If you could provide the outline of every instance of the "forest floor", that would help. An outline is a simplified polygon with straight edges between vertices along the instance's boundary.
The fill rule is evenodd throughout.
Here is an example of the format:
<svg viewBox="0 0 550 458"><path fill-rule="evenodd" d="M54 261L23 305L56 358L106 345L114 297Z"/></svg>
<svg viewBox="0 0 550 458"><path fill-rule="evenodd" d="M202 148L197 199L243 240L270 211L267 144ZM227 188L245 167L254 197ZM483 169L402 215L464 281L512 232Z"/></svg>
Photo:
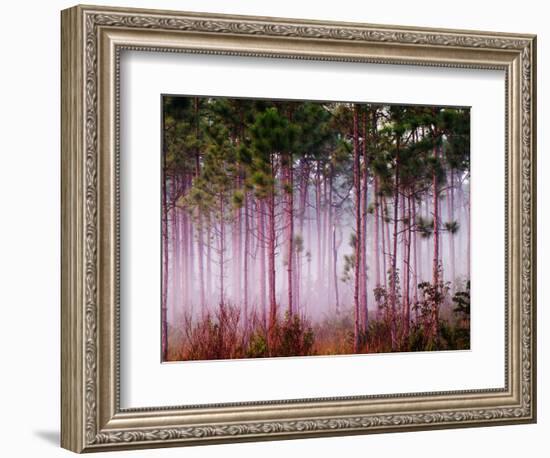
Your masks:
<svg viewBox="0 0 550 458"><path fill-rule="evenodd" d="M270 331L264 320L252 313L245 318L238 307L229 305L219 306L215 313L210 313L199 319L192 319L188 316L179 317L180 326L170 326L168 330L168 348L167 361L209 360L301 356L341 355L356 354L470 349L469 323L459 319L451 313L440 313L436 336L428 336L426 323L420 318L413 318L409 325L408 335L402 322L396 319L393 325L391 319L382 313L369 313L369 323L367 329L360 332L358 338L358 351L355 350L354 315L352 309L326 317L320 321L312 323L304 316L286 314L277 318Z"/></svg>

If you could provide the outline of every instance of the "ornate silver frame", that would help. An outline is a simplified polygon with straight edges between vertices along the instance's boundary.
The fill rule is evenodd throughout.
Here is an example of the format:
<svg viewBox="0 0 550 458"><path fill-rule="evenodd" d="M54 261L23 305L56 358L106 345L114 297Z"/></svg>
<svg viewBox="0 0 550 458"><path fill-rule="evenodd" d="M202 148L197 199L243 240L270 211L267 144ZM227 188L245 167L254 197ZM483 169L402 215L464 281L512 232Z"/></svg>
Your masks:
<svg viewBox="0 0 550 458"><path fill-rule="evenodd" d="M85 6L78 6L62 11L62 406L61 445L75 452L291 438L534 422L536 418L536 282L536 164L535 160L536 114L536 36L525 35L237 16ZM124 49L167 52L182 52L393 64L405 64L503 70L506 75L506 296L506 385L504 389L314 399L148 409L121 409L119 404L118 305L118 70L120 51Z"/></svg>

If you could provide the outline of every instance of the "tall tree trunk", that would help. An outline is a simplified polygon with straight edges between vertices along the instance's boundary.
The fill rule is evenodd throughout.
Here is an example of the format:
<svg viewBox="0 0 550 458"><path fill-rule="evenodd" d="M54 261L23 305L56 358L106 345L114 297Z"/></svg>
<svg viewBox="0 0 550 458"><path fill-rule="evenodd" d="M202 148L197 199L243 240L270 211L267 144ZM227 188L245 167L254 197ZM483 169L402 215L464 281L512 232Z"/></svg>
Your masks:
<svg viewBox="0 0 550 458"><path fill-rule="evenodd" d="M181 286L181 299L182 307L188 307L190 298L190 287L192 283L191 274L191 269L189 265L190 256L189 243L189 220L187 212L182 212L180 222L181 226L181 250L184 255L183 257L182 255L180 276ZM187 177L182 177L182 186L185 193L187 188Z"/></svg>
<svg viewBox="0 0 550 458"><path fill-rule="evenodd" d="M329 162L329 170L328 185L329 189L328 194L328 200L327 204L328 208L328 222L326 230L327 232L327 242L328 246L327 261L328 278L333 278L334 274L333 270L335 266L333 258L334 254L333 247L334 249L333 240L334 223L333 210L333 181L334 169L332 161ZM329 287L327 294L327 299L330 305L335 298L336 291L334 291L334 296L332 291Z"/></svg>
<svg viewBox="0 0 550 458"><path fill-rule="evenodd" d="M206 261L207 259L206 276L206 285L208 301L206 305L207 310L209 306L209 303L212 299L212 238L212 222L208 220L207 235L208 241L207 246Z"/></svg>
<svg viewBox="0 0 550 458"><path fill-rule="evenodd" d="M293 264L294 230L293 191L293 176L292 157L292 153L288 152L288 163L286 167L287 183L286 197L287 203L287 215L288 221L287 225L288 229L287 237L288 249L287 275L288 291L288 312L291 317L294 313L293 304Z"/></svg>
<svg viewBox="0 0 550 458"><path fill-rule="evenodd" d="M301 282L301 277L302 265L301 254L295 246L294 255L295 260L294 263L294 278L293 282L294 292L294 297L293 299L294 303L294 307L295 313L299 315L301 313L300 304Z"/></svg>
<svg viewBox="0 0 550 458"><path fill-rule="evenodd" d="M187 291L187 295L186 295L188 303L191 303L192 299L192 287L195 282L194 274L195 268L195 260L194 237L194 229L190 215L186 215L187 222L188 228L188 240L189 246L188 250L189 255L186 256L187 264L187 274L188 282ZM191 186L190 180L189 178L188 186Z"/></svg>
<svg viewBox="0 0 550 458"><path fill-rule="evenodd" d="M404 188L400 194L400 202L401 210L400 208L401 218L401 227L400 231L401 235L401 258L400 283L404 291L406 279L406 260L407 238L407 209L405 195L405 190ZM403 311L404 309L404 303L405 299L403 294L402 299Z"/></svg>
<svg viewBox="0 0 550 458"><path fill-rule="evenodd" d="M198 262L199 266L198 270L199 276L200 301L201 309L201 313L204 317L206 310L205 285L204 276L204 250L203 231L202 214L200 210L198 212L198 237L197 241L198 249Z"/></svg>
<svg viewBox="0 0 550 458"><path fill-rule="evenodd" d="M245 240L245 246L248 242L248 257L249 258L247 267L248 273L248 284L247 288L248 294L248 304L250 312L254 318L258 318L259 304L259 300L258 289L259 285L258 274L260 269L259 264L259 241L255 234L257 233L257 219L253 216L258 213L257 200L248 193L247 198L248 226L249 230L248 241L247 243Z"/></svg>
<svg viewBox="0 0 550 458"><path fill-rule="evenodd" d="M362 222L361 245L361 294L362 318L363 332L366 337L368 328L368 292L367 269L367 261L366 257L367 253L367 231L368 197L368 170L367 149L366 145L367 141L367 117L366 112L363 112L363 137L362 146L363 168L363 184L362 207Z"/></svg>
<svg viewBox="0 0 550 458"><path fill-rule="evenodd" d="M407 230L407 209L405 195L405 189L404 186L400 194L401 232L401 260L400 281L402 289L401 302L401 315L403 319L403 325L401 331L401 337L404 337L405 327L405 313L407 297L406 296L406 292L408 277L407 254L407 247L408 243L407 238L408 235Z"/></svg>
<svg viewBox="0 0 550 458"><path fill-rule="evenodd" d="M322 294L320 286L321 282L322 274L321 251L322 247L321 246L322 239L321 234L321 227L322 223L321 216L321 164L319 160L317 163L316 180L315 193L316 203L315 207L316 215L316 228L317 226L316 237L317 247L316 254L317 258L316 260L317 268L315 284L316 285L315 290L318 303L322 298Z"/></svg>
<svg viewBox="0 0 550 458"><path fill-rule="evenodd" d="M419 274L418 270L419 266L418 259L418 240L416 227L413 231L413 283L414 299L415 303L418 302L418 294ZM417 218L416 214L417 206L415 198L413 196L412 203L412 221L413 227L415 227Z"/></svg>
<svg viewBox="0 0 550 458"><path fill-rule="evenodd" d="M380 224L380 215L378 197L378 179L375 175L374 182L374 223L373 246L373 253L375 257L374 267L375 281L375 287L380 287L380 244L379 240Z"/></svg>
<svg viewBox="0 0 550 458"><path fill-rule="evenodd" d="M266 286L266 249L265 242L266 238L265 217L265 208L264 201L260 200L258 203L259 207L258 216L258 223L257 227L258 231L258 241L260 249L260 303L264 325L264 327L267 327L267 319L268 315L267 310L267 303L266 299L267 295Z"/></svg>
<svg viewBox="0 0 550 458"><path fill-rule="evenodd" d="M161 325L161 342L162 360L167 361L168 337L167 314L167 302L168 280L168 258L169 254L168 249L168 207L167 186L168 188L167 176L165 168L163 167L162 193L163 193L162 203L163 207L162 229L163 243L163 264L162 287Z"/></svg>
<svg viewBox="0 0 550 458"><path fill-rule="evenodd" d="M271 189L268 195L268 229L269 233L268 238L268 267L269 301L270 308L269 319L268 345L272 348L273 344L275 327L277 316L276 291L275 250L275 239L276 235L275 230L275 194L273 189ZM271 169L273 172L274 168L273 159L272 157Z"/></svg>
<svg viewBox="0 0 550 458"><path fill-rule="evenodd" d="M384 263L385 275L385 287L387 288L388 271L391 269L392 260L390 244L391 244L389 214L387 202L386 198L384 196L383 200L384 208L384 215L385 215L383 227L385 228L385 238L387 246L386 246L384 258L385 259Z"/></svg>
<svg viewBox="0 0 550 458"><path fill-rule="evenodd" d="M383 284L385 289L387 290L387 264L386 259L387 247L387 243L389 246L389 240L386 236L386 225L385 220L383 216L385 214L384 209L386 208L385 203L385 197L379 197L380 203L381 212L379 212L381 226L380 228L381 232L381 236L382 242L381 241L382 262Z"/></svg>
<svg viewBox="0 0 550 458"><path fill-rule="evenodd" d="M249 221L249 210L248 193L249 192L245 191L244 198L244 218L245 222L244 235L244 257L243 261L244 277L244 321L243 319L245 332L247 331L248 327L249 312L248 308L249 306L248 302L249 298L249 252L249 236L250 232Z"/></svg>
<svg viewBox="0 0 550 458"><path fill-rule="evenodd" d="M359 134L358 105L354 105L353 118L353 137L354 157L353 170L354 176L355 198L356 237L355 238L355 274L354 297L354 352L358 354L360 345L359 338L360 296L359 298L360 288L361 250L361 185L360 162L359 139Z"/></svg>
<svg viewBox="0 0 550 458"><path fill-rule="evenodd" d="M400 179L399 174L399 137L397 140L397 154L395 170L395 184L393 204L393 231L391 267L390 287L391 289L391 335L392 350L397 350L397 318L396 313L397 291L397 249L398 227L399 194Z"/></svg>
<svg viewBox="0 0 550 458"><path fill-rule="evenodd" d="M452 288L455 292L456 269L455 256L455 234L448 232L449 251L450 271L450 280L452 283ZM450 174L450 179L449 200L447 203L448 215L448 219L450 223L454 222L455 214L454 192L455 182L455 176L454 171L455 170L451 169Z"/></svg>
<svg viewBox="0 0 550 458"><path fill-rule="evenodd" d="M183 310L184 308L183 298L184 286L184 279L182 273L184 264L183 259L184 253L182 253L182 247L185 248L182 243L183 226L184 226L183 222L182 222L185 211L179 210L174 214L177 218L176 236L179 247L178 248L177 259L178 257L176 277L175 279L177 291L177 302L174 310Z"/></svg>
<svg viewBox="0 0 550 458"><path fill-rule="evenodd" d="M178 208L176 204L176 197L177 189L176 178L174 177L171 183L171 193L172 197L171 200L173 203L171 214L172 214L171 223L172 254L171 259L172 280L171 297L171 308L174 312L176 309L176 305L179 299L178 294L178 279L180 271L179 263L180 259L179 232L179 222L178 218L179 214Z"/></svg>
<svg viewBox="0 0 550 458"><path fill-rule="evenodd" d="M319 285L325 284L320 280L326 276L326 268L326 264L327 256L326 256L328 240L329 240L327 202L327 183L326 168L323 166L323 181L322 194L321 223L319 228L321 237L321 250L320 257L321 273ZM322 294L321 299L318 303L325 305L328 301L327 294Z"/></svg>
<svg viewBox="0 0 550 458"><path fill-rule="evenodd" d="M312 224L312 218L310 214L307 220L307 244L308 250L306 251L307 271L307 288L305 297L309 298L313 296L312 287L313 287L311 255L311 251L313 247ZM306 300L303 305L303 312L305 316L307 313L307 309L308 301ZM306 208L307 210L310 199L306 192Z"/></svg>
<svg viewBox="0 0 550 458"><path fill-rule="evenodd" d="M225 301L225 296L224 292L225 288L224 282L225 266L225 218L224 214L225 210L223 195L220 195L219 198L220 221L219 240L219 259L220 263L219 276L219 286L220 290L219 299L219 305L223 308Z"/></svg>
<svg viewBox="0 0 550 458"><path fill-rule="evenodd" d="M338 260L338 251L339 245L336 240L336 227L334 224L332 230L332 235L333 267L332 271L333 275L334 286L335 296L335 311L336 315L339 315L340 311L339 293L338 278L337 268Z"/></svg>
<svg viewBox="0 0 550 458"><path fill-rule="evenodd" d="M198 229L197 243L198 247L199 279L200 299L201 313L204 317L206 307L205 294L204 271L204 250L203 233L202 214L200 206L197 211ZM199 97L194 97L195 123L195 136L198 141L200 138L200 129L199 106ZM200 152L198 146L195 150L195 179L199 177L201 172L200 157Z"/></svg>
<svg viewBox="0 0 550 458"><path fill-rule="evenodd" d="M232 240L231 246L232 256L232 274L230 278L230 283L232 287L233 295L233 300L235 304L241 304L241 291L240 286L241 258L241 210L238 206L233 209ZM239 189L240 185L238 176L235 180L235 189Z"/></svg>
<svg viewBox="0 0 550 458"><path fill-rule="evenodd" d="M440 223L439 208L438 183L436 174L434 169L432 180L433 204L433 212L434 216L433 227L433 254L432 277L432 282L436 292L436 295L439 291L439 283L440 277L439 273L440 269L439 260L439 227ZM432 328L430 334L431 339L436 339L438 323L439 315L439 305L434 301L432 312L431 322ZM434 146L434 156L437 163L439 156L439 150L438 146Z"/></svg>
<svg viewBox="0 0 550 458"><path fill-rule="evenodd" d="M405 233L406 237L405 267L404 298L404 334L405 342L408 342L410 326L410 310L411 306L410 301L410 270L411 242L411 194L409 193L407 200L407 227Z"/></svg>
<svg viewBox="0 0 550 458"><path fill-rule="evenodd" d="M309 163L303 159L300 162L300 183L299 188L300 192L299 201L299 233L302 239L302 251L304 251L306 246L306 239L304 232L304 225L306 213L307 198L309 179ZM300 313L303 276L303 270L302 253L297 251L296 254L296 274L295 291L296 289L295 299L297 312ZM311 243L308 234L307 243Z"/></svg>
<svg viewBox="0 0 550 458"><path fill-rule="evenodd" d="M467 219L467 260L466 264L467 270L467 279L470 280L471 268L471 220L470 189L469 187L467 200L465 203Z"/></svg>
<svg viewBox="0 0 550 458"><path fill-rule="evenodd" d="M425 239L427 249L427 253L425 257L424 256L425 262L425 275L427 281L431 276L431 272L433 272L433 242L429 239ZM425 220L428 221L431 215L432 219L433 224L433 213L430 206L433 202L429 200L431 199L426 198L425 203Z"/></svg>

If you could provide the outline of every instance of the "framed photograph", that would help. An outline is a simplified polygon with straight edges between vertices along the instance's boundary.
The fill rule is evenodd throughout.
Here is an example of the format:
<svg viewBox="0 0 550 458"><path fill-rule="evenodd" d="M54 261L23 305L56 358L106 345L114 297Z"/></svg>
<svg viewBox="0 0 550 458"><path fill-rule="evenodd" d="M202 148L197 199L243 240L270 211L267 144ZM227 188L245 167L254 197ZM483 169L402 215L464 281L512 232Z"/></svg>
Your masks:
<svg viewBox="0 0 550 458"><path fill-rule="evenodd" d="M78 6L62 11L62 447L79 452L536 422L536 239L535 190L536 36L527 35L85 6Z"/></svg>

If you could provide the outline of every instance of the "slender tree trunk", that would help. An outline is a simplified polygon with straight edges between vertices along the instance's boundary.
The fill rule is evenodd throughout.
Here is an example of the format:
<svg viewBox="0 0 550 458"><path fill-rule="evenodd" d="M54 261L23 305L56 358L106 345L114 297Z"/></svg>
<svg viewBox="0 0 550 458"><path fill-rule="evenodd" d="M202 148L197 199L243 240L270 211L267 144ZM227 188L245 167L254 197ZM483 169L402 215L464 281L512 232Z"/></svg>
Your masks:
<svg viewBox="0 0 550 458"><path fill-rule="evenodd" d="M452 287L453 291L455 291L456 270L455 255L455 234L449 231L448 235L449 239L449 248L450 268ZM450 174L450 179L449 200L447 203L448 215L448 219L450 223L454 222L455 214L454 192L455 184L455 176L454 171L455 170L451 169Z"/></svg>
<svg viewBox="0 0 550 458"><path fill-rule="evenodd" d="M367 117L365 112L363 112L363 140L362 145L363 167L363 184L362 207L362 222L361 245L361 294L362 318L363 332L366 337L368 328L368 292L367 269L367 261L366 257L367 253L367 221L368 199L368 171L367 150L366 146L367 138Z"/></svg>
<svg viewBox="0 0 550 458"><path fill-rule="evenodd" d="M321 279L325 278L327 270L328 252L330 248L330 231L329 227L327 190L328 178L326 172L326 168L324 168L323 178L322 199L322 220L320 228L321 236ZM319 305L323 305L327 306L330 301L330 298L328 294L323 294ZM326 283L321 280L320 285L324 285Z"/></svg>
<svg viewBox="0 0 550 458"><path fill-rule="evenodd" d="M273 189L271 189L268 196L268 228L269 232L268 241L268 272L269 294L269 302L270 306L269 321L268 346L272 347L273 345L274 334L277 317L276 290L275 251L275 239L276 235L275 230L275 194ZM271 169L273 172L274 168L273 159L272 159Z"/></svg>
<svg viewBox="0 0 550 458"><path fill-rule="evenodd" d="M336 240L336 227L337 226L333 225L332 232L332 240L333 262L333 270L332 268L334 285L335 297L335 309L336 315L339 315L340 311L339 295L338 276L337 270L338 258L338 246Z"/></svg>
<svg viewBox="0 0 550 458"><path fill-rule="evenodd" d="M219 241L219 259L220 263L219 276L219 285L220 289L219 300L219 305L223 308L225 300L224 290L225 290L224 280L225 260L225 218L224 214L225 210L223 195L220 195L219 198L220 222Z"/></svg>
<svg viewBox="0 0 550 458"><path fill-rule="evenodd" d="M399 194L399 188L400 184L399 179L399 139L397 139L397 155L395 171L395 185L393 204L393 246L392 251L390 284L391 292L391 332L392 350L397 350L397 325L396 321L397 283L397 249L398 227Z"/></svg>
<svg viewBox="0 0 550 458"><path fill-rule="evenodd" d="M304 251L306 246L306 239L304 236L304 225L306 213L307 198L309 177L309 163L303 159L300 162L300 183L299 187L300 191L299 202L299 233L302 239L302 251ZM301 305L301 300L303 277L303 270L302 253L297 251L296 254L296 280L295 284L296 288L296 295L295 300L298 313L300 313ZM309 245L310 241L308 234L307 242Z"/></svg>
<svg viewBox="0 0 550 458"><path fill-rule="evenodd" d="M176 276L174 280L176 284L177 292L177 302L175 306L174 310L183 310L184 308L183 296L184 288L184 279L182 273L184 264L183 259L184 253L182 253L182 247L185 248L182 243L183 225L183 217L184 211L179 210L174 214L177 218L177 231L176 235L178 244L178 250L177 257L178 259Z"/></svg>
<svg viewBox="0 0 550 458"><path fill-rule="evenodd" d="M293 297L295 313L299 315L301 312L300 300L301 286L301 278L302 264L301 255L300 251L296 247L294 251L294 259L295 257L294 266L294 278L293 282L294 290L294 299Z"/></svg>
<svg viewBox="0 0 550 458"><path fill-rule="evenodd" d="M316 260L317 268L316 279L315 283L316 287L315 289L318 302L322 299L322 293L320 287L322 275L321 250L322 249L321 244L322 240L321 233L321 227L322 223L321 216L321 166L320 161L317 162L316 181L316 188L315 186L316 194L315 193L316 201L316 218L317 228L316 237L317 247L316 254L317 258Z"/></svg>
<svg viewBox="0 0 550 458"><path fill-rule="evenodd" d="M180 274L181 288L181 302L183 307L187 307L189 304L189 299L190 287L192 280L190 279L191 273L190 275L191 270L189 264L190 255L189 250L189 224L187 212L181 212L181 233L181 250L184 254L181 261L181 270ZM182 184L185 193L187 189L187 178L183 176Z"/></svg>
<svg viewBox="0 0 550 458"><path fill-rule="evenodd" d="M255 234L257 233L257 220L254 216L259 212L257 204L258 200L253 197L248 192L247 197L248 225L249 229L248 242L248 256L249 258L247 267L248 271L248 285L247 289L248 293L248 302L250 311L255 318L258 318L259 304L259 300L258 289L259 285L258 274L260 269L259 264L259 241Z"/></svg>
<svg viewBox="0 0 550 458"><path fill-rule="evenodd" d="M294 230L293 191L293 176L292 157L292 153L288 152L288 163L286 168L287 184L288 189L286 191L287 205L288 231L287 235L288 251L287 273L288 291L288 312L291 317L294 313L293 304L293 264Z"/></svg>
<svg viewBox="0 0 550 458"><path fill-rule="evenodd" d="M333 245L332 234L334 225L333 214L333 180L334 170L332 160L329 165L329 181L328 185L329 189L328 194L328 200L327 204L328 208L328 222L326 230L328 235L327 236L328 251L327 255L328 271L328 278L332 278L334 275L333 270L334 266L333 257ZM330 288L327 293L327 297L329 304L329 308L334 298L333 292Z"/></svg>
<svg viewBox="0 0 550 458"><path fill-rule="evenodd" d="M400 208L401 218L401 240L402 244L401 253L402 257L401 262L401 277L401 284L404 291L406 280L406 259L407 237L407 221L406 223L407 215L406 213L407 211L405 195L405 190L404 188L400 194L400 202L401 210ZM403 294L402 299L403 311L405 299Z"/></svg>
<svg viewBox="0 0 550 458"><path fill-rule="evenodd" d="M167 312L168 269L168 258L169 254L168 249L168 207L167 186L168 186L166 170L163 167L163 184L162 188L163 198L162 202L163 206L162 233L163 239L163 264L162 287L161 327L161 342L162 360L167 361L168 339Z"/></svg>
<svg viewBox="0 0 550 458"><path fill-rule="evenodd" d="M373 253L375 257L374 269L375 279L375 287L380 287L380 244L379 239L380 217L378 197L378 179L375 175L374 182L374 223L373 246Z"/></svg>
<svg viewBox="0 0 550 458"><path fill-rule="evenodd" d="M265 241L266 237L265 226L265 208L264 201L260 199L259 203L258 222L258 241L260 249L260 304L263 316L264 327L267 327L267 316L268 318L266 295L267 297L266 284L266 250Z"/></svg>
<svg viewBox="0 0 550 458"><path fill-rule="evenodd" d="M425 272L423 275L424 279L428 281L431 280L431 276L433 261L433 241L427 238L422 240L425 244L426 248L426 256L423 257L424 262L423 265L423 272ZM433 214L431 211L431 201L427 195L424 204L424 217L426 221L429 221L431 215L433 223Z"/></svg>
<svg viewBox="0 0 550 458"><path fill-rule="evenodd" d="M187 302L190 303L192 302L192 294L193 286L195 283L194 273L195 269L195 260L194 237L194 229L191 218L188 214L186 217L187 221L188 229L189 256L186 257L188 262L187 267L188 282L187 291ZM188 182L188 187L192 186L190 182Z"/></svg>
<svg viewBox="0 0 550 458"><path fill-rule="evenodd" d="M416 228L413 232L413 283L414 299L415 303L418 302L418 292L419 274L418 270L419 266L418 259L418 240ZM417 206L416 201L413 196L412 209L412 223L415 227L417 218L416 214Z"/></svg>
<svg viewBox="0 0 550 458"><path fill-rule="evenodd" d="M470 188L469 190L467 200L465 203L467 219L467 260L466 264L467 270L467 277L470 281L471 267L471 219L470 192Z"/></svg>
<svg viewBox="0 0 550 458"><path fill-rule="evenodd" d="M200 300L201 310L201 314L204 316L206 309L205 287L204 274L204 253L203 230L202 215L200 209L198 212L198 238L197 242L198 248L198 260L199 266L198 270L199 276Z"/></svg>
<svg viewBox="0 0 550 458"><path fill-rule="evenodd" d="M435 288L436 294L439 292L439 252L439 206L438 185L436 173L434 171L432 179L433 205L434 220L433 223L433 255L432 278L433 287ZM432 313L432 328L429 336L433 339L436 339L437 331L439 310L439 304L434 302ZM434 155L436 162L439 160L439 149L436 145L434 148Z"/></svg>
<svg viewBox="0 0 550 458"><path fill-rule="evenodd" d="M384 215L386 215L383 226L385 229L385 239L387 245L385 249L384 261L385 277L385 287L387 288L388 271L391 269L392 260L390 244L391 244L389 214L387 202L386 198L383 199L384 207ZM386 222L386 218L388 219Z"/></svg>
<svg viewBox="0 0 550 458"><path fill-rule="evenodd" d="M202 214L200 206L197 211L198 229L197 243L198 247L199 279L200 299L201 313L204 317L206 307L204 273L204 252L203 231ZM200 129L199 106L199 97L194 97L195 123L195 136L198 141L200 138ZM195 179L200 176L201 169L199 148L195 148Z"/></svg>
<svg viewBox="0 0 550 458"><path fill-rule="evenodd" d="M248 299L249 301L249 236L250 232L249 221L249 198L248 193L249 192L245 191L244 198L244 221L245 225L244 232L244 263L243 267L244 271L244 321L243 319L245 332L248 330L249 309Z"/></svg>
<svg viewBox="0 0 550 458"><path fill-rule="evenodd" d="M312 218L310 214L307 220L307 247L310 249L306 252L307 270L307 286L306 297L309 298L313 296L312 285L313 281L312 277L311 252L313 246L312 225ZM308 302L307 299L304 303L304 314L306 314ZM310 200L308 195L306 193L306 209L308 208L308 204Z"/></svg>
<svg viewBox="0 0 550 458"><path fill-rule="evenodd" d="M353 134L354 156L353 170L354 176L355 198L356 237L355 240L355 274L354 297L354 352L359 353L359 327L360 305L360 299L359 295L360 291L361 248L361 186L360 163L359 138L359 134L358 105L354 105L353 118Z"/></svg>
<svg viewBox="0 0 550 458"><path fill-rule="evenodd" d="M176 203L176 199L177 187L176 178L174 177L171 184L171 190L172 200L174 203L172 207L171 229L172 249L171 263L172 275L171 302L171 309L175 312L178 299L178 280L180 269L179 263L180 259L179 232L179 223L178 219L179 213Z"/></svg>
<svg viewBox="0 0 550 458"><path fill-rule="evenodd" d="M207 261L206 276L206 286L207 292L208 302L210 302L212 298L212 252L211 254L212 248L212 229L211 224L210 220L208 223L207 234L208 241L207 246L207 250L206 257ZM206 310L209 306L209 303L206 304Z"/></svg>
<svg viewBox="0 0 550 458"><path fill-rule="evenodd" d="M241 272L241 257L240 253L241 249L241 210L239 206L233 209L232 238L231 248L232 260L232 274L230 278L230 282L233 293L233 300L235 304L241 304L241 300L240 277L239 273ZM235 180L235 189L239 189L240 185L238 176Z"/></svg>
<svg viewBox="0 0 550 458"><path fill-rule="evenodd" d="M382 253L382 262L383 284L385 289L387 289L387 265L386 260L387 246L387 242L389 246L389 238L387 241L386 232L386 225L384 217L381 215L384 215L385 203L385 198L380 196L380 205L383 212L379 212L381 227L380 226L382 243L381 249Z"/></svg>
<svg viewBox="0 0 550 458"><path fill-rule="evenodd" d="M404 305L404 332L405 342L408 342L410 327L410 311L411 307L410 300L410 270L411 242L411 194L409 193L407 200L407 218L408 222L406 232L407 236L406 241L405 266L405 282L404 289L405 287L404 298L405 298Z"/></svg>

